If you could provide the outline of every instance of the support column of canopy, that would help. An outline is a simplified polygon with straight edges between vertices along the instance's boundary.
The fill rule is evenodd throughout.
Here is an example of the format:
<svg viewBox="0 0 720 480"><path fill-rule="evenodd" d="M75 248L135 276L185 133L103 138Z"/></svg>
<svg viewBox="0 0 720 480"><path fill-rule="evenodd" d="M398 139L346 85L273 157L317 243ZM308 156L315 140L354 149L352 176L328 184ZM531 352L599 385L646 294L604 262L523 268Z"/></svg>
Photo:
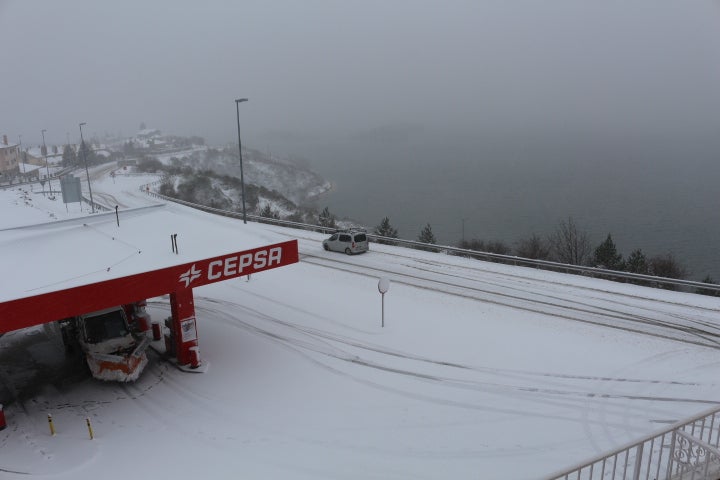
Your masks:
<svg viewBox="0 0 720 480"><path fill-rule="evenodd" d="M198 347L198 339L192 289L188 288L171 293L170 298L172 317L172 322L177 360L179 365L195 364L199 362L198 349L193 347Z"/></svg>

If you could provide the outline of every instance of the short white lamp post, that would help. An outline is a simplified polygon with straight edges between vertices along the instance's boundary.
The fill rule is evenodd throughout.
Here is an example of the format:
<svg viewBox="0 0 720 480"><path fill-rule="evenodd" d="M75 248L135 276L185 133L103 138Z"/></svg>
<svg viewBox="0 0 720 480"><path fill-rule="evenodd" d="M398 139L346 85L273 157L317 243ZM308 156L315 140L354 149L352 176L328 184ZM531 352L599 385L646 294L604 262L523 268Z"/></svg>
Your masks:
<svg viewBox="0 0 720 480"><path fill-rule="evenodd" d="M384 277L379 279L378 286L378 291L380 292L382 299L382 315L381 325L384 329L384 297L385 293L389 290L390 282L388 278Z"/></svg>

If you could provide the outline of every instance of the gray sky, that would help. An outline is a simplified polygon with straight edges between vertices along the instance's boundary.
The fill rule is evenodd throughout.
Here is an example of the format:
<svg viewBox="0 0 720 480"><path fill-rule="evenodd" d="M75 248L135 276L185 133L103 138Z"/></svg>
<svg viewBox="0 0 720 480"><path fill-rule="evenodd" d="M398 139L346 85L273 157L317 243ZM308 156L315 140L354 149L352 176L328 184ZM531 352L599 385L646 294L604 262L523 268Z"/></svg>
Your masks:
<svg viewBox="0 0 720 480"><path fill-rule="evenodd" d="M410 124L512 133L527 130L570 131L574 129L661 131L705 129L718 132L720 109L720 4L711 0L469 0L357 0L139 1L64 0L60 1L0 0L0 37L3 71L0 81L0 132L27 142L40 142L40 130L47 129L48 142L64 143L68 132L73 142L79 135L78 122L87 122L87 135L109 133L134 134L142 121L165 132L183 135L199 134L215 145L236 140L235 98L248 97L250 102L241 105L242 141L259 142L269 132L325 134L370 129L383 125Z"/></svg>

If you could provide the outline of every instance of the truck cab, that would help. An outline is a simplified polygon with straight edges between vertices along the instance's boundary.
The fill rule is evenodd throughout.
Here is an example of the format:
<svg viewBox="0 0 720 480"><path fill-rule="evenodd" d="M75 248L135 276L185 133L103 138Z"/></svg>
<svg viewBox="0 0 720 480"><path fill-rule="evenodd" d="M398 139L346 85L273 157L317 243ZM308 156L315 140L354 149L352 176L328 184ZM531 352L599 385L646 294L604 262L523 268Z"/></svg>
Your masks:
<svg viewBox="0 0 720 480"><path fill-rule="evenodd" d="M149 344L149 340L146 336L134 333L131 329L126 315L124 306L118 306L88 313L60 321L63 341L68 349L78 346L84 356L92 374L96 379L129 382L137 379L147 363L146 349Z"/></svg>

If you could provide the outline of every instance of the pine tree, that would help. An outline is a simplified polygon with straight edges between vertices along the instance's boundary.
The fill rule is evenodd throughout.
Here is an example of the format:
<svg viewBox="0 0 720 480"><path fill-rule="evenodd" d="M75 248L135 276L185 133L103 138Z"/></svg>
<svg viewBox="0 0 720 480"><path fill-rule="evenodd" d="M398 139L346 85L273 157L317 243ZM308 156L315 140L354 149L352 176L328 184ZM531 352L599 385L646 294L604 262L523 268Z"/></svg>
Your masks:
<svg viewBox="0 0 720 480"><path fill-rule="evenodd" d="M429 222L421 231L418 237L418 242L429 244L436 244L436 240ZM440 250L436 249L427 247L416 247L420 249L436 252Z"/></svg>
<svg viewBox="0 0 720 480"><path fill-rule="evenodd" d="M127 155L133 155L135 152L135 148L134 144L132 140L128 140L123 146L123 152Z"/></svg>
<svg viewBox="0 0 720 480"><path fill-rule="evenodd" d="M619 271L624 270L625 266L622 259L622 255L618 253L615 245L610 234L608 234L607 239L595 248L593 261L595 266L606 269Z"/></svg>
<svg viewBox="0 0 720 480"><path fill-rule="evenodd" d="M644 274L648 274L649 268L646 257L640 249L635 249L629 256L626 262L626 270L631 273Z"/></svg>
<svg viewBox="0 0 720 480"><path fill-rule="evenodd" d="M376 235L388 238L398 238L398 233L397 229L393 228L390 223L389 217L384 217L379 225L375 227L374 232ZM378 240L378 243L387 244L393 244L395 243L385 240Z"/></svg>
<svg viewBox="0 0 720 480"><path fill-rule="evenodd" d="M428 223L421 231L418 237L418 241L424 243L432 244L436 244L436 239L432 231L431 225Z"/></svg>
<svg viewBox="0 0 720 480"><path fill-rule="evenodd" d="M77 165L77 156L74 148L70 145L65 145L63 150L62 161L62 165L65 167L73 166Z"/></svg>
<svg viewBox="0 0 720 480"><path fill-rule="evenodd" d="M80 162L87 162L88 165L93 165L97 163L95 152L83 141L80 145L79 151L77 157Z"/></svg>
<svg viewBox="0 0 720 480"><path fill-rule="evenodd" d="M318 224L323 227L330 228L337 228L337 226L334 215L331 214L328 207L325 207L323 211L319 214L318 219Z"/></svg>
<svg viewBox="0 0 720 480"><path fill-rule="evenodd" d="M270 203L266 203L264 207L260 212L260 216L266 218L279 219L279 215L276 211L272 209Z"/></svg>

